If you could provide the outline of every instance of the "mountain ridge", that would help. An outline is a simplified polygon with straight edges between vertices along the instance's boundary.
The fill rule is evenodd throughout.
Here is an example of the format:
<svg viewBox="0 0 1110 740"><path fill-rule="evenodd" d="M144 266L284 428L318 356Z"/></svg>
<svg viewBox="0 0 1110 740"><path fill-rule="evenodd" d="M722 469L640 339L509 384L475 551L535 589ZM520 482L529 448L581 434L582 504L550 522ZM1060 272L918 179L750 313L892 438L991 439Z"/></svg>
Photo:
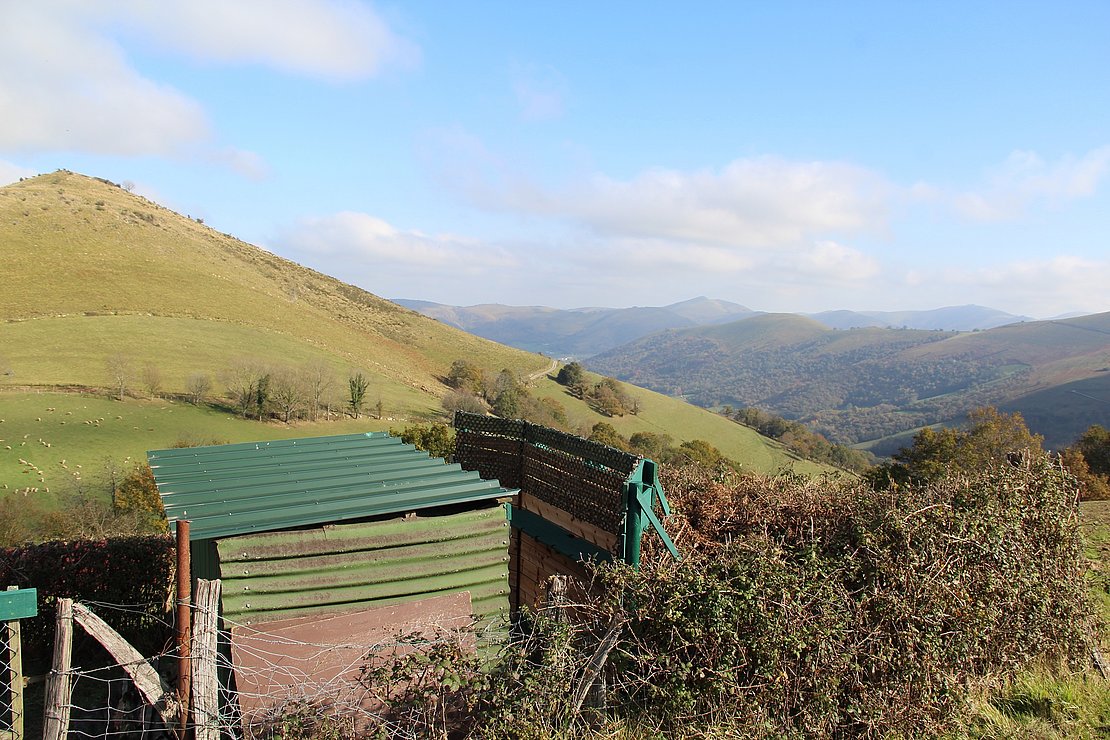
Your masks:
<svg viewBox="0 0 1110 740"><path fill-rule="evenodd" d="M448 324L499 342L559 357L585 359L660 331L721 324L766 313L732 302L701 296L660 307L601 308L597 307L562 309L543 306L515 306L504 304L479 304L471 306L454 306L416 299L392 299L397 303ZM855 311L843 310L792 314L813 319L832 329L875 328L897 328L954 331L979 331L1009 324L1035 320L987 307L971 304L924 310L890 311Z"/></svg>

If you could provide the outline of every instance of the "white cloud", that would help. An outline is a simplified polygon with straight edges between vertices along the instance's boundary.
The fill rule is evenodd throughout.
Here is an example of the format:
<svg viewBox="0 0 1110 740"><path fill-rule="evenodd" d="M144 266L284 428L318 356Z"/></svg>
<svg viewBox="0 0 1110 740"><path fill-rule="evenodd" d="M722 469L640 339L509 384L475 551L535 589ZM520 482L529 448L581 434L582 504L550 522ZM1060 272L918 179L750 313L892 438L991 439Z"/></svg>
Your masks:
<svg viewBox="0 0 1110 740"><path fill-rule="evenodd" d="M412 45L395 35L369 5L351 0L175 0L171 1L115 0L87 3L76 0L39 0L5 3L0 36L0 150L27 152L57 151L115 155L206 156L250 177L263 176L267 168L257 154L217 145L211 121L201 104L183 92L146 76L132 65L119 41L121 28L130 29L140 41L157 43L157 54L173 49L210 63L254 63L287 72L339 80L364 78L378 73L385 64L414 59L418 52Z"/></svg>
<svg viewBox="0 0 1110 740"><path fill-rule="evenodd" d="M818 276L835 282L846 281L860 281L875 277L880 273L880 267L876 260L856 249L831 241L821 241L814 244L808 249L802 252L796 266L800 272Z"/></svg>
<svg viewBox="0 0 1110 740"><path fill-rule="evenodd" d="M245 178L258 181L266 179L270 174L271 170L268 164L262 156L254 152L238 149L231 147L214 151L211 157L212 161L225 165Z"/></svg>
<svg viewBox="0 0 1110 740"><path fill-rule="evenodd" d="M0 186L6 185L16 182L21 178L30 177L39 174L34 171L6 161L0 160Z"/></svg>
<svg viewBox="0 0 1110 740"><path fill-rule="evenodd" d="M64 3L7 3L0 29L0 110L0 148L19 151L57 150L130 155L167 154L180 147L203 140L210 135L210 126L200 105L178 91L145 78L129 66L119 45L83 26L81 14Z"/></svg>
<svg viewBox="0 0 1110 740"><path fill-rule="evenodd" d="M539 121L560 118L564 113L567 90L566 79L552 66L514 65L511 71L513 91L517 99L522 119L529 121Z"/></svg>
<svg viewBox="0 0 1110 740"><path fill-rule="evenodd" d="M560 187L544 186L503 158L494 155L476 137L460 131L440 132L424 157L444 185L479 207L540 215L586 227L597 234L630 238L664 239L725 247L738 250L797 249L808 243L838 235L880 230L885 227L888 203L895 189L873 170L842 162L796 162L770 156L735 160L721 169L681 170L653 168L625 180L601 174L578 178Z"/></svg>
<svg viewBox="0 0 1110 740"><path fill-rule="evenodd" d="M625 182L598 175L591 183L555 201L556 206L602 232L675 238L745 248L773 248L795 245L816 234L849 233L879 227L885 219L885 185L879 177L859 167L838 163L819 162L797 163L770 157L734 161L720 171L706 170L687 172L655 168Z"/></svg>
<svg viewBox="0 0 1110 740"><path fill-rule="evenodd" d="M1110 145L1091 150L1080 157L1064 156L1054 162L1047 162L1034 151L1016 151L1011 153L1003 163L991 169L981 190L947 195L936 189L926 196L947 198L958 213L967 218L979 221L999 221L1020 218L1033 206L1041 204L1056 205L1065 201L1093 196L1110 171Z"/></svg>
<svg viewBox="0 0 1110 740"><path fill-rule="evenodd" d="M955 266L934 270L913 270L905 281L913 288L928 290L934 304L965 302L961 297L975 296L975 302L1044 318L1072 311L1099 312L1110 310L1110 303L1105 288L1110 282L1110 260L1095 260L1069 255L1061 255L1049 258L1011 261L974 269Z"/></svg>
<svg viewBox="0 0 1110 740"><path fill-rule="evenodd" d="M446 270L450 272L478 272L492 268L508 268L517 265L517 260L505 249L452 235L429 235L416 231L402 231L381 219L364 213L342 212L329 216L304 219L275 240L283 248L316 260L337 264L353 264L386 269L394 267Z"/></svg>
<svg viewBox="0 0 1110 740"><path fill-rule="evenodd" d="M337 80L361 79L378 74L388 63L411 64L419 59L419 50L415 45L395 34L369 4L350 0L181 0L174 2L150 2L146 0L118 0L117 6L124 10L121 19L157 39L199 59L225 63L259 64L288 72Z"/></svg>

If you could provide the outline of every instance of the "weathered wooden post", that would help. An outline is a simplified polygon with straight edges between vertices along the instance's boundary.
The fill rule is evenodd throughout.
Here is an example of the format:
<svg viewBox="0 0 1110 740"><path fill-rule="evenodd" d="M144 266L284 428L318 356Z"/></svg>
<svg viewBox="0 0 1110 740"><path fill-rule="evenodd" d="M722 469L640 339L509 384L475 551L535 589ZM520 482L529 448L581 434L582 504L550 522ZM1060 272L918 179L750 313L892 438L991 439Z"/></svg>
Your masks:
<svg viewBox="0 0 1110 740"><path fill-rule="evenodd" d="M44 740L65 740L68 733L71 699L72 683L70 674L71 664L73 624L72 599L58 598L57 603L56 627L52 667L47 681L46 694L44 702L44 725L43 736Z"/></svg>
<svg viewBox="0 0 1110 740"><path fill-rule="evenodd" d="M0 716L0 740L22 740L24 731L24 705L23 701L24 681L22 666L20 627L19 619L37 616L37 589L20 589L10 585L5 592L0 592L0 641L5 645L3 658L7 667L6 675L1 679L7 682L7 696L8 700L7 717Z"/></svg>
<svg viewBox="0 0 1110 740"><path fill-rule="evenodd" d="M190 633L191 607L191 567L189 525L189 520L178 520L175 526L177 567L176 584L176 644L178 659L178 699L180 703L180 724L178 734L179 740L184 740L187 735L191 687Z"/></svg>
<svg viewBox="0 0 1110 740"><path fill-rule="evenodd" d="M219 721L218 650L218 627L220 596L222 584L220 580L210 581L198 578L195 598L197 611L193 636L193 654L196 660L193 687L193 712L196 740L219 740L221 735Z"/></svg>

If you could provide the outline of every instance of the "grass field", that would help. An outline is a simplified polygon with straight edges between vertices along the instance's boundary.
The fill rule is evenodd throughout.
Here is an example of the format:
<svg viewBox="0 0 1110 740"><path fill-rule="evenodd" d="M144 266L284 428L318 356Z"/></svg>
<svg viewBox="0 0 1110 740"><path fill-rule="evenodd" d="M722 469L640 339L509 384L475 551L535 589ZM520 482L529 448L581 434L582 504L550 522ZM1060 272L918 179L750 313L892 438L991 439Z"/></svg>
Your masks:
<svg viewBox="0 0 1110 740"><path fill-rule="evenodd" d="M66 393L0 394L0 493L7 495L31 495L48 505L76 489L79 480L92 490L103 484L109 464L125 472L137 461L145 461L146 450L166 448L180 442L239 442L381 430L408 420L347 419L333 422L301 423L294 426L246 420L210 407L196 407L186 403L129 399L122 402L99 396Z"/></svg>
<svg viewBox="0 0 1110 740"><path fill-rule="evenodd" d="M1067 738L1110 738L1110 682L1092 669L1070 674L1042 669L1027 670L1006 685L984 693L973 702L975 710L968 732L969 737L991 740L998 738L1034 738L1044 740L1063 740ZM1102 626L1098 636L1102 655L1110 659L1110 501L1093 501L1080 503L1081 528L1090 565L1090 591L1096 608L1100 611Z"/></svg>
<svg viewBox="0 0 1110 740"><path fill-rule="evenodd" d="M784 446L760 435L750 429L671 397L630 385L624 385L628 394L639 401L641 409L638 414L618 417L602 417L590 410L584 402L572 396L549 376L538 380L532 391L536 396L554 398L566 408L571 427L586 430L599 421L609 423L625 438L639 432L670 434L675 440L675 444L696 439L708 440L727 457L740 462L746 469L763 474L773 474L788 468L800 473L817 475L833 471L830 467L799 458ZM602 377L586 373L593 383Z"/></svg>

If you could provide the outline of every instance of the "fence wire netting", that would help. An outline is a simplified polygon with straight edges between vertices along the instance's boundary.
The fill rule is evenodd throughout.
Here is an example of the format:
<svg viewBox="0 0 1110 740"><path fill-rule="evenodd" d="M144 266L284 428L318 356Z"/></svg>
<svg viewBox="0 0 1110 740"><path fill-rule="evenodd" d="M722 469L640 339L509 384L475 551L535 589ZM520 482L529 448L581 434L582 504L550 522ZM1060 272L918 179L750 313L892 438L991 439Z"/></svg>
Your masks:
<svg viewBox="0 0 1110 740"><path fill-rule="evenodd" d="M17 727L22 726L23 714L23 707L17 700L17 688L15 681L21 681L22 677L18 675L13 664L13 657L18 649L17 622L0 621L0 733L13 733Z"/></svg>
<svg viewBox="0 0 1110 740"><path fill-rule="evenodd" d="M384 736L392 738L418 737L410 728L386 715L382 699L389 688L369 678L368 670L414 651L449 647L473 654L491 654L510 637L506 625L499 622L481 627L456 621L422 621L405 624L396 635L370 642L353 637L352 641L314 641L266 631L267 624L251 625L221 619L215 655L216 701L211 714L199 706L196 692L204 649L193 643L189 660L194 691L189 726L197 738L237 737L246 740L292 736L311 736L313 727L327 726L341 737ZM122 740L167 740L175 737L178 724L161 716L127 674L126 666L112 661L106 652L89 646L92 638L74 629L74 663L68 674L72 687L67 738L118 738ZM172 648L144 660L157 671L166 689L176 695L180 657ZM133 608L101 603L85 604L111 622L111 613ZM203 610L193 607L194 623Z"/></svg>

